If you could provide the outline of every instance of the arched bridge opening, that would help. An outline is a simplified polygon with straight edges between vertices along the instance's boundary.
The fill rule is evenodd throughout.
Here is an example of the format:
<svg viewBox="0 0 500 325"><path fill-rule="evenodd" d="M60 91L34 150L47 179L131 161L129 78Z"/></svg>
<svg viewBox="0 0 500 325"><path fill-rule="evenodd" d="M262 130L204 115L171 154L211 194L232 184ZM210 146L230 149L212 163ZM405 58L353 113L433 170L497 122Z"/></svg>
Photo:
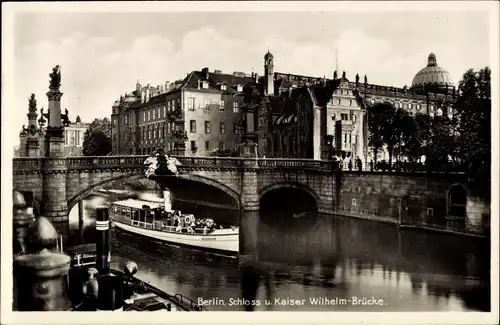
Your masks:
<svg viewBox="0 0 500 325"><path fill-rule="evenodd" d="M267 224L282 224L310 218L316 216L318 209L318 203L319 199L314 191L305 186L296 184L275 184L261 191L259 206L260 208L261 221Z"/></svg>

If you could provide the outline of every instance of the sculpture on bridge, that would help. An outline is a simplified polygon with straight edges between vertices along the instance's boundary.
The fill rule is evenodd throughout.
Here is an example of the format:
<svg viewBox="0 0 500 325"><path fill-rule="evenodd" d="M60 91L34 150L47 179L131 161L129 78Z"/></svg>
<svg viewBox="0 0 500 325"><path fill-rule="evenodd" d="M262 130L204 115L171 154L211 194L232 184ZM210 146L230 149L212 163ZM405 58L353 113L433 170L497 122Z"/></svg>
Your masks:
<svg viewBox="0 0 500 325"><path fill-rule="evenodd" d="M149 165L145 173L148 178L155 176L178 176L178 171L177 166L182 164L174 157L170 157L166 154L162 148L158 148L156 152L152 153L144 162L145 165Z"/></svg>
<svg viewBox="0 0 500 325"><path fill-rule="evenodd" d="M61 119L63 126L67 127L68 126L71 124L71 120L70 122L68 114L68 110L66 107L65 112L65 114L61 114Z"/></svg>
<svg viewBox="0 0 500 325"><path fill-rule="evenodd" d="M50 75L49 73L50 79L50 84L49 88L52 89L57 89L60 87L61 75L61 70L59 65L56 65L53 69L53 71Z"/></svg>

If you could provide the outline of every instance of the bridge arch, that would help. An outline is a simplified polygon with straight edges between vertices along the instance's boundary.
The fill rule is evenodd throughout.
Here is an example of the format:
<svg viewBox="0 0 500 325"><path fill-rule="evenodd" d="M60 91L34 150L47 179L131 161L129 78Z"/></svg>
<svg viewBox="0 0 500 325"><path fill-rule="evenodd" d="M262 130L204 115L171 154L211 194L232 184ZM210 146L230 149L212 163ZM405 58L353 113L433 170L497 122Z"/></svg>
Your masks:
<svg viewBox="0 0 500 325"><path fill-rule="evenodd" d="M140 179L147 179L142 170L139 174L133 174L121 175L116 177L110 178L92 185L86 188L75 195L68 200L68 211L71 211L75 204L81 200L85 198L94 191L110 183L123 179L137 180ZM236 204L239 210L241 206L241 202L240 197L234 190L223 184L217 181L203 176L192 174L179 174L178 178L202 183L219 189L230 196Z"/></svg>
<svg viewBox="0 0 500 325"><path fill-rule="evenodd" d="M282 182L278 183L275 183L267 186L259 190L259 202L264 196L266 194L270 192L278 189L287 188L291 188L300 190L305 192L314 198L317 206L319 205L320 199L319 195L313 190L310 186L298 183L288 182Z"/></svg>
<svg viewBox="0 0 500 325"><path fill-rule="evenodd" d="M454 183L448 188L446 197L447 209L447 215L452 215L458 217L465 218L467 215L467 202L470 194L467 188L462 184L458 183Z"/></svg>

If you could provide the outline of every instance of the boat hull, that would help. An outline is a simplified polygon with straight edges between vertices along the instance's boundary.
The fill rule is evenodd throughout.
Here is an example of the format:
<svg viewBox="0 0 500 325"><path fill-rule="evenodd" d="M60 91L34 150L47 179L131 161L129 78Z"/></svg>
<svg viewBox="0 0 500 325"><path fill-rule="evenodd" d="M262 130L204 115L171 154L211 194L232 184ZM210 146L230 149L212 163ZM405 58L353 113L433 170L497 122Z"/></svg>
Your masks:
<svg viewBox="0 0 500 325"><path fill-rule="evenodd" d="M168 232L146 229L128 224L113 219L112 223L119 229L133 234L168 243L177 244L188 247L190 247L213 251L223 252L235 255L239 253L239 236L238 232L231 234L208 235L196 234L189 234Z"/></svg>

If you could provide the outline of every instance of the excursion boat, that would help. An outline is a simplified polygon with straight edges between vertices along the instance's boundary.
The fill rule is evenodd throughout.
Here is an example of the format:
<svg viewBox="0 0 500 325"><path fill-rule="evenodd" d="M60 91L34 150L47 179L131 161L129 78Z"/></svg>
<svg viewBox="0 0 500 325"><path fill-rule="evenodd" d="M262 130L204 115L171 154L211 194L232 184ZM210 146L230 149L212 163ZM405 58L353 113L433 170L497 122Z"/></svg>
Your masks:
<svg viewBox="0 0 500 325"><path fill-rule="evenodd" d="M233 255L237 255L239 251L239 228L233 226L225 228L216 225L212 219L196 219L193 214L183 214L179 211L172 210L171 197L170 191L164 190L163 192L164 198L147 200L131 199L116 201L111 203L111 219L114 227L123 230L127 232L163 242Z"/></svg>

